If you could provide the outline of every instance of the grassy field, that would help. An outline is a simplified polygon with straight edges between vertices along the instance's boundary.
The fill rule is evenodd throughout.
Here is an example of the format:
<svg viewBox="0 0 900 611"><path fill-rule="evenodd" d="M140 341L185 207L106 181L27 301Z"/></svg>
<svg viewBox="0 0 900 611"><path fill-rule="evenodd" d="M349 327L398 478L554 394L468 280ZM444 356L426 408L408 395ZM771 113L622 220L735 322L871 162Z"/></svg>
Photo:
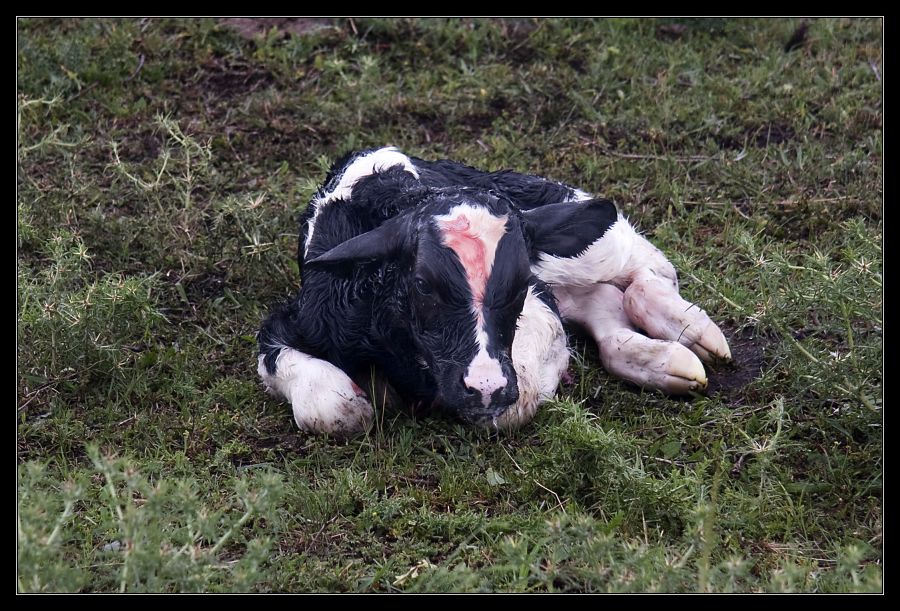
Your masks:
<svg viewBox="0 0 900 611"><path fill-rule="evenodd" d="M813 20L786 51L800 20L341 21L32 20L18 21L17 64L17 586L20 591L111 591L880 591L882 587L883 180L882 23L878 20ZM370 435L344 443L298 433L287 405L264 394L256 374L255 333L270 304L297 291L296 220L334 156L347 149L387 144L424 157L449 157L489 169L511 168L558 178L610 197L676 263L686 297L701 304L727 332L737 365L712 371L710 393L682 401L638 390L605 374L590 343L573 335L572 379L523 431L497 437L445 420L418 420L382 410Z"/></svg>

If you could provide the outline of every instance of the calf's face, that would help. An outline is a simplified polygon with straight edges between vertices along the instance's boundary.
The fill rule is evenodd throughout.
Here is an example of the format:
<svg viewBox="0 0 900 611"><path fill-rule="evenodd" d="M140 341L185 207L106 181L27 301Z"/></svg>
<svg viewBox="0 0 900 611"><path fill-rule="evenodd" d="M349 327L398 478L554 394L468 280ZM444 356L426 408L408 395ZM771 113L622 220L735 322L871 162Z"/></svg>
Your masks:
<svg viewBox="0 0 900 611"><path fill-rule="evenodd" d="M528 254L518 213L496 199L453 198L432 207L419 224L408 289L413 336L421 361L431 372L435 381L438 405L467 421L478 423L490 423L518 399L517 377L511 360L512 344L531 276Z"/></svg>
<svg viewBox="0 0 900 611"><path fill-rule="evenodd" d="M553 250L546 236L556 235L548 223L570 222L585 205L572 203L553 205L522 213L507 201L482 190L447 189L430 193L418 207L340 245L310 261L308 265L343 264L357 267L364 262L394 263L401 272L388 306L392 309L393 327L402 329L417 350L416 361L433 378L436 406L471 423L489 425L518 399L519 392L511 355L517 325L532 278L530 262L538 251Z"/></svg>

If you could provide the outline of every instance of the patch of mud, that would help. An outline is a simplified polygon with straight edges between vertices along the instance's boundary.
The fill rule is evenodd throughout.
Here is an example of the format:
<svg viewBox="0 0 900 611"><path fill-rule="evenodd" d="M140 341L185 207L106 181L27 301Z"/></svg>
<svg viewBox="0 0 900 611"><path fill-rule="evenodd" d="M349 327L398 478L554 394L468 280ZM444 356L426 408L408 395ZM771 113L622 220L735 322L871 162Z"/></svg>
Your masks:
<svg viewBox="0 0 900 611"><path fill-rule="evenodd" d="M743 403L743 389L750 383L759 378L768 365L765 355L767 348L776 341L771 338L760 334L753 329L737 329L724 325L720 326L731 348L733 363L717 365L705 365L709 383L706 394L719 397L729 404ZM594 340L579 328L572 325L566 325L570 347L576 352L583 355L589 367L603 369ZM570 367L568 381L564 378L561 388L577 389L579 385L577 368ZM642 392L638 385L612 377L611 379L636 392ZM691 397L669 396L673 400L691 401ZM602 389L600 395L589 403L602 401Z"/></svg>
<svg viewBox="0 0 900 611"><path fill-rule="evenodd" d="M763 147L771 145L775 145L794 140L797 134L791 125L779 123L769 123L745 130L757 147Z"/></svg>
<svg viewBox="0 0 900 611"><path fill-rule="evenodd" d="M211 60L201 65L202 83L207 91L220 98L231 98L246 95L256 90L274 83L274 77L270 72L252 64L246 63Z"/></svg>
<svg viewBox="0 0 900 611"><path fill-rule="evenodd" d="M727 365L707 366L709 384L707 392L710 396L719 395L723 398L730 400L737 397L742 389L754 380L760 377L766 366L765 353L766 348L773 343L772 339L758 333L753 329L744 329L736 331L732 329L722 328L732 352L733 362Z"/></svg>
<svg viewBox="0 0 900 611"><path fill-rule="evenodd" d="M195 304L199 304L223 295L226 284L227 278L225 273L216 271L202 274L196 277L184 281L184 286L189 302Z"/></svg>
<svg viewBox="0 0 900 611"><path fill-rule="evenodd" d="M688 26L680 23L672 23L670 24L662 24L657 26L656 33L656 38L664 40L677 40L684 36L688 31Z"/></svg>
<svg viewBox="0 0 900 611"><path fill-rule="evenodd" d="M428 143L447 141L449 135L467 134L474 138L478 138L491 131L495 119L502 115L502 110L508 103L500 97L491 100L491 111L476 111L457 117L450 118L436 109L419 107L407 102L392 105L390 109L369 112L363 121L363 127L367 130L373 130L387 128L394 130L418 129L423 140Z"/></svg>
<svg viewBox="0 0 900 611"><path fill-rule="evenodd" d="M294 457L306 455L314 444L304 435L300 434L292 427L294 423L290 422L289 431L284 433L277 433L263 437L256 437L243 439L252 449L251 455L242 457L240 461L234 461L244 468L248 465L259 464L267 460L274 458Z"/></svg>
<svg viewBox="0 0 900 611"><path fill-rule="evenodd" d="M242 37L248 39L262 38L274 29L284 37L295 35L304 35L334 26L334 19L320 18L224 18L219 20L220 23L234 30Z"/></svg>
<svg viewBox="0 0 900 611"><path fill-rule="evenodd" d="M152 130L144 128L136 133L127 134L119 145L118 152L120 160L127 163L140 163L149 160L156 159L160 154L163 144L163 137L158 130Z"/></svg>
<svg viewBox="0 0 900 611"><path fill-rule="evenodd" d="M747 148L763 148L792 141L796 138L796 132L790 125L782 123L767 123L763 124L752 125L743 129L739 135L728 135L714 134L710 135L720 149L738 151Z"/></svg>

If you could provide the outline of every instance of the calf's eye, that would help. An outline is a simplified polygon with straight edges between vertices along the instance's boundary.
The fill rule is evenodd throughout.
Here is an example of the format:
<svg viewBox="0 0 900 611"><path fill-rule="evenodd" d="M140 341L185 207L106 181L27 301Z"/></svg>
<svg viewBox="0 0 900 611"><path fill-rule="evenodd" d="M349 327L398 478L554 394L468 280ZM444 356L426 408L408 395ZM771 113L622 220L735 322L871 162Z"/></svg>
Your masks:
<svg viewBox="0 0 900 611"><path fill-rule="evenodd" d="M416 290L423 295L430 295L432 292L432 288L429 283L425 280L421 278L416 278L414 282Z"/></svg>

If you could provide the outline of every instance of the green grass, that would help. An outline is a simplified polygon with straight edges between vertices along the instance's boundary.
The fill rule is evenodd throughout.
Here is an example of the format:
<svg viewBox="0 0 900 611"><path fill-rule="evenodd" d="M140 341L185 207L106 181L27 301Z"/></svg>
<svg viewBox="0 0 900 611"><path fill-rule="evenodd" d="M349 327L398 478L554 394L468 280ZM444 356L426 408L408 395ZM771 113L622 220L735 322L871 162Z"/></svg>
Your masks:
<svg viewBox="0 0 900 611"><path fill-rule="evenodd" d="M801 48L784 52L798 20L686 20L687 32L672 40L655 20L545 21L340 21L293 36L274 27L253 41L218 21L34 19L18 21L17 378L18 587L19 591L877 591L882 589L883 180L882 23L876 20L812 20ZM343 443L298 433L287 405L264 394L256 377L255 333L270 304L296 291L296 219L333 157L349 148L389 144L423 157L449 157L488 169L512 168L562 179L613 198L680 269L684 296L702 305L727 331L738 365L711 372L712 392L684 401L639 391L606 375L590 342L574 338L573 379L526 429L499 438L450 422L385 413L368 436Z"/></svg>

